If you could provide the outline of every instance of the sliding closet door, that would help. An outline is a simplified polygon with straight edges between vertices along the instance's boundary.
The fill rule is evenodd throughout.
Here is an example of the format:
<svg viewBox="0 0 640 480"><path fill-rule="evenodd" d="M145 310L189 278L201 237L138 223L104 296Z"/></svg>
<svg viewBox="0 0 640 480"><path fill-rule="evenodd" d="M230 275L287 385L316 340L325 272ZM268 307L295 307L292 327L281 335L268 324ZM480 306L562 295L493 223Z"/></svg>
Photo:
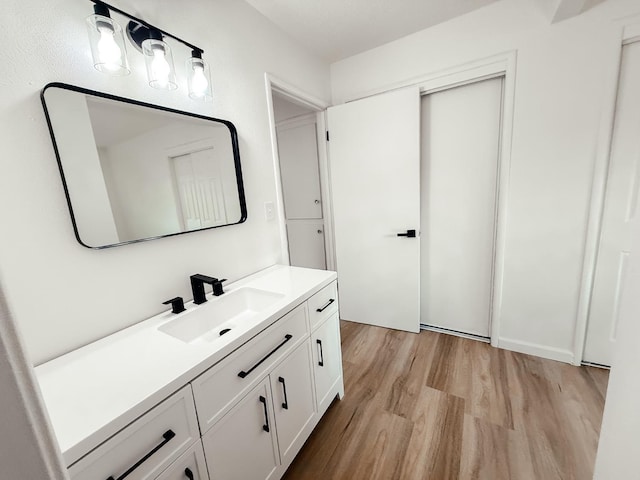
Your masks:
<svg viewBox="0 0 640 480"><path fill-rule="evenodd" d="M613 134L601 232L595 272L584 353L583 357L585 361L611 366L612 353L616 338L618 319L618 307L628 264L631 244L631 227L638 214L638 192L640 181L640 41L623 47L623 50Z"/></svg>
<svg viewBox="0 0 640 480"><path fill-rule="evenodd" d="M330 164L334 215L337 269L339 281L341 319L415 332L419 332L419 239L407 231L419 231L419 215L420 197L419 190L420 106L419 91L417 87L401 90L330 108L328 112Z"/></svg>
<svg viewBox="0 0 640 480"><path fill-rule="evenodd" d="M490 337L490 312L493 276L495 226L502 96L502 78L495 78L427 95L422 98L421 121L422 154L421 163L421 323L428 325L484 337Z"/></svg>

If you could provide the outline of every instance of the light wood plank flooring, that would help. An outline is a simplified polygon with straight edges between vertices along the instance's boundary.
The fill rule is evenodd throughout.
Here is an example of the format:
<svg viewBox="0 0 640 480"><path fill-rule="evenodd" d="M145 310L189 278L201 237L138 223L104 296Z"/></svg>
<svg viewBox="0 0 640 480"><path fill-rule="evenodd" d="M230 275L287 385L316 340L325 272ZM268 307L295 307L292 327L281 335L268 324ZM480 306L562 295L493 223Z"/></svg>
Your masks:
<svg viewBox="0 0 640 480"><path fill-rule="evenodd" d="M353 479L410 480L415 479L550 480L591 479L608 379L608 370L580 367L490 347L484 343L426 331L418 335L343 321L341 325L346 398L334 402L287 472L285 479Z"/></svg>

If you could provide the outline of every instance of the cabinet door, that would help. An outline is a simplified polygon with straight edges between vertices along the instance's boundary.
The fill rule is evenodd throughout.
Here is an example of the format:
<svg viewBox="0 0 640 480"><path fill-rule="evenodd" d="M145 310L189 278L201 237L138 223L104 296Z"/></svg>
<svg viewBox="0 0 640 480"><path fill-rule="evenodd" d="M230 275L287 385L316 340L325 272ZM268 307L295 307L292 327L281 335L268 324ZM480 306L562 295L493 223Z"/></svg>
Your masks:
<svg viewBox="0 0 640 480"><path fill-rule="evenodd" d="M326 269L325 245L324 236L324 222L321 220L317 221L309 220L289 220L287 223L287 232L290 260L290 265L295 266L319 269Z"/></svg>
<svg viewBox="0 0 640 480"><path fill-rule="evenodd" d="M197 441L195 444L158 477L157 480L209 480L201 441Z"/></svg>
<svg viewBox="0 0 640 480"><path fill-rule="evenodd" d="M311 338L312 344L315 386L318 410L321 414L324 411L332 399L331 393L336 391L332 389L337 380L341 377L342 371L340 339L339 332L338 314L336 313L319 326L312 334Z"/></svg>
<svg viewBox="0 0 640 480"><path fill-rule="evenodd" d="M262 480L274 478L279 464L270 390L268 380L266 378L252 390L210 430L202 438L208 468L211 480Z"/></svg>
<svg viewBox="0 0 640 480"><path fill-rule="evenodd" d="M286 466L293 458L306 439L310 431L315 412L313 393L312 371L310 365L310 347L308 339L301 345L281 364L273 370L270 376L274 402L278 441L282 463Z"/></svg>

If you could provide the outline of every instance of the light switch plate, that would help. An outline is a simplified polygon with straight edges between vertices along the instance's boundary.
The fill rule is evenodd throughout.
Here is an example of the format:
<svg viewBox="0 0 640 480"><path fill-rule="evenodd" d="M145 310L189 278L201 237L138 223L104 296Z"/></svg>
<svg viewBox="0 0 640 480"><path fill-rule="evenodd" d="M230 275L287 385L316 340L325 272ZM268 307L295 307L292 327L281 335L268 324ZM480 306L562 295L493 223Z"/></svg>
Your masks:
<svg viewBox="0 0 640 480"><path fill-rule="evenodd" d="M265 210L265 218L267 221L271 221L275 220L275 210L274 203L272 202L265 202L264 206Z"/></svg>

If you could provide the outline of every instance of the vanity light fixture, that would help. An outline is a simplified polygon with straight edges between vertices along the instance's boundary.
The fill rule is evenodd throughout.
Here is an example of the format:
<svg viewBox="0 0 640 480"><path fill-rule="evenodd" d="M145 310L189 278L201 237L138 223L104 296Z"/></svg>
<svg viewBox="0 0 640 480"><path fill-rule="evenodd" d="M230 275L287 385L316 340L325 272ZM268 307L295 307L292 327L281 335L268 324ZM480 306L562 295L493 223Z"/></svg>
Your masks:
<svg viewBox="0 0 640 480"><path fill-rule="evenodd" d="M90 44L95 68L101 72L113 75L128 75L130 71L126 54L126 49L122 29L118 23L111 19L109 10L104 4L96 3L94 6L94 14L87 18Z"/></svg>
<svg viewBox="0 0 640 480"><path fill-rule="evenodd" d="M160 89L173 90L179 88L176 82L174 65L170 47L163 41L163 36L159 31L151 29L149 32L149 38L143 41L141 46L145 59L150 87Z"/></svg>
<svg viewBox="0 0 640 480"><path fill-rule="evenodd" d="M187 60L187 73L189 92L189 96L193 99L203 101L208 101L212 99L210 74L208 65L202 58L202 52L193 49L191 58Z"/></svg>
<svg viewBox="0 0 640 480"><path fill-rule="evenodd" d="M144 55L148 78L150 86L157 89L174 90L178 88L171 47L164 41L167 37L179 42L192 50L191 58L187 60L187 75L189 96L194 100L208 101L212 99L210 74L208 66L202 58L204 50L100 0L90 0L94 5L95 14L88 18L91 47L93 55L95 68L104 73L122 75L130 73L126 53L122 28L110 18L110 12L115 12L126 17L130 20L126 28L127 36L134 47Z"/></svg>

